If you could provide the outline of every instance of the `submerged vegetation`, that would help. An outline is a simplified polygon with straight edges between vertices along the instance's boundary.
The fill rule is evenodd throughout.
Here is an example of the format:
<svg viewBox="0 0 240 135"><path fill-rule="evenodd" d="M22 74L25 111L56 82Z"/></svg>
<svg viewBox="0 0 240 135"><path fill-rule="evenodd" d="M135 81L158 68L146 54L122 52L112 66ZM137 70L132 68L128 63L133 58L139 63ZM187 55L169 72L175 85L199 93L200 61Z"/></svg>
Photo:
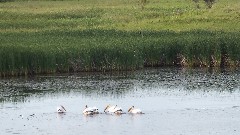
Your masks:
<svg viewBox="0 0 240 135"><path fill-rule="evenodd" d="M228 1L226 0L218 1L209 9L203 1L198 2L198 8L192 0L182 0L164 1L152 0L144 1L144 5L135 0L97 0L49 1L45 0L33 1L17 1L0 3L0 75L3 76L14 75L12 76L44 73L94 71L133 70L149 66L181 66L212 67L219 66L224 67L228 66L239 67L240 63L240 2L237 0Z"/></svg>

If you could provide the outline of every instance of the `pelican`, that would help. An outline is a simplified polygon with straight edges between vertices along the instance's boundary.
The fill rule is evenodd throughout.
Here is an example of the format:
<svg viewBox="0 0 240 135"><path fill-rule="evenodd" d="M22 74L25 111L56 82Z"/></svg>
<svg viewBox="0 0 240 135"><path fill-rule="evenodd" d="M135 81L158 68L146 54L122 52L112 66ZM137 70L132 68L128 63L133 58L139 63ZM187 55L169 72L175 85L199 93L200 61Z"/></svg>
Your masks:
<svg viewBox="0 0 240 135"><path fill-rule="evenodd" d="M113 111L115 107L116 106L107 105L105 109L104 110L105 113L109 112L113 112Z"/></svg>
<svg viewBox="0 0 240 135"><path fill-rule="evenodd" d="M134 106L133 106L129 108L128 112L132 114L143 114L143 112L139 109L134 108Z"/></svg>
<svg viewBox="0 0 240 135"><path fill-rule="evenodd" d="M88 107L86 104L84 111L83 109L83 114L88 115L99 114L98 109L97 107Z"/></svg>
<svg viewBox="0 0 240 135"><path fill-rule="evenodd" d="M123 112L121 107L117 107L117 105L113 106L109 105L108 104L104 110L105 113L112 113L119 114L123 114Z"/></svg>
<svg viewBox="0 0 240 135"><path fill-rule="evenodd" d="M66 111L66 110L61 104L58 108L57 106L57 112L60 113L65 113Z"/></svg>

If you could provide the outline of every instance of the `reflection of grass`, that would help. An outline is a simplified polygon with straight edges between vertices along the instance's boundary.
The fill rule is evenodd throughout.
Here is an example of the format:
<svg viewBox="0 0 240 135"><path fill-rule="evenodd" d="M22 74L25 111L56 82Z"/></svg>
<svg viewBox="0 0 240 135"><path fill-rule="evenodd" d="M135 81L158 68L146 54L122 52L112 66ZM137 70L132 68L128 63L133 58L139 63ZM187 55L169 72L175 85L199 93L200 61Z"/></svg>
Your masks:
<svg viewBox="0 0 240 135"><path fill-rule="evenodd" d="M210 55L214 54L219 61L222 49L226 50L232 60L239 60L240 44L239 1L237 0L228 1L226 0L216 2L211 9L207 9L204 3L200 3L200 9L196 9L194 2L191 3L187 0L181 1L175 0L171 1L160 1L156 0L148 1L142 11L140 4L134 0L99 0L63 1L23 1L0 3L0 71L1 75L13 75L33 73L48 73L76 71L87 71L96 70L100 71L111 70L120 70L141 68L144 64L155 65L159 64L160 59L166 59L166 65L171 65L178 53L184 54L191 64L194 57L200 58L208 64Z"/></svg>

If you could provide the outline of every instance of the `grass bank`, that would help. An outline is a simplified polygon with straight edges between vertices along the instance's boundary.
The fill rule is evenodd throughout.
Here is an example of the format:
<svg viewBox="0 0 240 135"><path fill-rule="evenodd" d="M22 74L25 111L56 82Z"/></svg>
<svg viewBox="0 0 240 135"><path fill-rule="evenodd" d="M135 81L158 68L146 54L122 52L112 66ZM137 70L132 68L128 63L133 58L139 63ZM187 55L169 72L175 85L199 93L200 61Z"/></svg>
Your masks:
<svg viewBox="0 0 240 135"><path fill-rule="evenodd" d="M240 58L240 25L239 21L240 15L240 2L236 0L230 2L226 0L217 1L210 10L203 2L197 8L195 3L190 0L178 1L180 0L166 1L151 0L142 8L138 1L134 0L104 0L42 1L23 1L5 2L0 4L0 72L1 76L16 75L22 75L42 73L70 72L87 71L131 70L150 66L238 66Z"/></svg>

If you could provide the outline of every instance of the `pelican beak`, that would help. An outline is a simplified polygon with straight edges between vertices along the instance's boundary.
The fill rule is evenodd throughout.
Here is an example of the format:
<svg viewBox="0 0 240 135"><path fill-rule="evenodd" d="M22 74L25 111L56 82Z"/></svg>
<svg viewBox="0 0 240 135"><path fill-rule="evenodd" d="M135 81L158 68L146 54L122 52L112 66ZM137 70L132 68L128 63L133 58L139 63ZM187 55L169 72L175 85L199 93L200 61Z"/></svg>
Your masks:
<svg viewBox="0 0 240 135"><path fill-rule="evenodd" d="M61 106L64 111L66 111L66 109L62 106Z"/></svg>
<svg viewBox="0 0 240 135"><path fill-rule="evenodd" d="M107 105L104 110L105 113L107 111L105 110L109 107Z"/></svg>
<svg viewBox="0 0 240 135"><path fill-rule="evenodd" d="M110 106L110 103L109 106L108 104L104 110L105 113L106 111Z"/></svg>
<svg viewBox="0 0 240 135"><path fill-rule="evenodd" d="M128 111L129 112L134 108L132 107L130 107Z"/></svg>

